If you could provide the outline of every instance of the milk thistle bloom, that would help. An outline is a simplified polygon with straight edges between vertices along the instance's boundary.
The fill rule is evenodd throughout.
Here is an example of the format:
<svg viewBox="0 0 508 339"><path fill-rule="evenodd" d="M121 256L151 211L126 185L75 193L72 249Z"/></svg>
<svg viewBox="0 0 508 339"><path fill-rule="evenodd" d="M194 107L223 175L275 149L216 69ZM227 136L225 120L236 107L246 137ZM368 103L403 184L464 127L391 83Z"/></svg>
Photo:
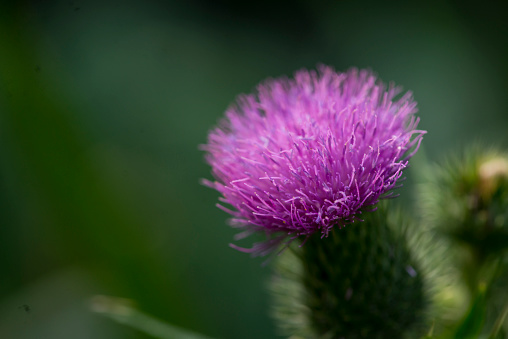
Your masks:
<svg viewBox="0 0 508 339"><path fill-rule="evenodd" d="M419 118L415 117L416 105L409 91L398 98L401 89L392 85L387 88L371 71L352 69L345 73L337 73L331 67L320 66L318 72L303 70L296 72L293 79L282 78L266 80L257 87L256 94L241 95L226 112L226 116L208 136L208 143L202 147L207 152L206 159L211 166L215 182L205 180L204 184L222 193L220 201L234 207L230 209L218 204L219 208L232 215L231 225L243 230L235 239L240 239L253 233L264 232L268 240L256 244L250 249L232 247L257 255L265 255L285 239L307 238L316 232L326 236L334 226L341 227L356 220L363 211L374 210L379 199L391 196L410 158L417 151L425 131L417 130Z"/></svg>

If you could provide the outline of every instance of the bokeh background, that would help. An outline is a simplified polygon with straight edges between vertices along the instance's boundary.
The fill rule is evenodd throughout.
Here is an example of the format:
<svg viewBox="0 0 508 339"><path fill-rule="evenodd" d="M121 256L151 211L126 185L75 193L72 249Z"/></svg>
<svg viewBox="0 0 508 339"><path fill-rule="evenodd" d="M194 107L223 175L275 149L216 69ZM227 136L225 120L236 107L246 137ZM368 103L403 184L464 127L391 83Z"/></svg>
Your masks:
<svg viewBox="0 0 508 339"><path fill-rule="evenodd" d="M0 6L0 338L114 338L149 338L89 311L89 299L97 293L134 299L139 308L165 321L217 338L276 338L275 326L268 315L269 299L265 287L271 271L258 260L227 247L236 232L224 224L228 216L214 206L219 194L198 184L201 178L212 178L197 145L205 143L207 133L238 94L251 91L264 78L292 74L296 69L327 63L342 71L352 66L372 68L384 81L393 81L413 91L419 104L421 127L429 131L419 156L433 161L476 140L508 146L508 27L503 2L449 1L428 1L417 6L407 1L311 1L295 0L242 2L233 0L145 1L20 1ZM408 189L399 200L412 200Z"/></svg>

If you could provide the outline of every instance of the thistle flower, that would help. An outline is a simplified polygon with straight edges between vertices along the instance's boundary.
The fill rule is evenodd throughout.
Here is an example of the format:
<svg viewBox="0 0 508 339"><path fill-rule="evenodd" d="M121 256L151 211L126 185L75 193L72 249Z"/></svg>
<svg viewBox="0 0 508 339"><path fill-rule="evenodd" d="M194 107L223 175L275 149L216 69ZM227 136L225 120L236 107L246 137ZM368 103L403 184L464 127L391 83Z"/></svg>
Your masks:
<svg viewBox="0 0 508 339"><path fill-rule="evenodd" d="M216 182L204 181L205 185L212 187L222 194L221 202L231 205L233 210L218 204L219 208L232 215L231 225L243 230L236 240L257 232L265 232L268 241L255 244L252 249L234 248L257 255L265 255L285 239L307 238L316 232L326 236L335 225L340 227L359 219L358 215L367 210L373 210L379 199L390 197L410 158L417 150L425 132L417 129L419 119L414 116L416 105L410 92L398 97L401 89L393 86L385 87L370 71L353 69L345 73L338 73L328 66L320 66L319 72L303 70L296 72L293 79L270 79L259 85L255 94L242 95L226 112L226 118L209 134L208 144L203 146L207 161L211 166Z"/></svg>

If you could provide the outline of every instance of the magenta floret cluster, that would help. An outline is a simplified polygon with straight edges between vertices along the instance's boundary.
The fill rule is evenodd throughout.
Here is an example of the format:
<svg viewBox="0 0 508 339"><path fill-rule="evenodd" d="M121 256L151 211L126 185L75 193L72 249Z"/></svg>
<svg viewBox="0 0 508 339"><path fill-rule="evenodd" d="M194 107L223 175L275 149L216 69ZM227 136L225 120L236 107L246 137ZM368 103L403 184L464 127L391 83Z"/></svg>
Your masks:
<svg viewBox="0 0 508 339"><path fill-rule="evenodd" d="M374 209L379 199L391 196L410 158L418 148L425 132L416 128L420 119L413 116L417 109L410 92L401 95L401 89L393 86L385 87L371 71L352 69L345 73L338 73L328 66L320 66L318 72L303 70L296 72L293 79L283 78L268 80L258 86L256 93L242 96L227 110L225 119L209 134L208 143L202 147L207 152L206 159L211 166L215 182L205 180L204 183L222 193L220 201L230 206L217 205L232 216L231 225L244 230L236 239L261 231L267 234L267 240L256 244L250 249L240 249L255 254L264 255L283 240L309 236L319 231L325 237L334 226L340 227L358 219L362 212Z"/></svg>

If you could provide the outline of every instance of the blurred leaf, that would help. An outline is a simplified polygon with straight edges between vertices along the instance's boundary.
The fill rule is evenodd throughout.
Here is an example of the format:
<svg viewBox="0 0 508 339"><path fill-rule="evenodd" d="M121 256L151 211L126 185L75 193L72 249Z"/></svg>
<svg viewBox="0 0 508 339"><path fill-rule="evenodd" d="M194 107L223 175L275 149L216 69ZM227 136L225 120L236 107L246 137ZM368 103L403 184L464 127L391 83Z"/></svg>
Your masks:
<svg viewBox="0 0 508 339"><path fill-rule="evenodd" d="M129 299L125 299L98 295L93 298L91 306L92 310L104 316L143 332L156 338L165 339L211 339L211 338L179 328L152 317L139 311L133 306L133 302Z"/></svg>
<svg viewBox="0 0 508 339"><path fill-rule="evenodd" d="M456 339L471 338L477 338L481 332L484 322L485 318L486 302L486 284L480 284L478 288L476 297L473 301L471 307L469 311L462 322L455 331L454 335L451 337Z"/></svg>
<svg viewBox="0 0 508 339"><path fill-rule="evenodd" d="M434 333L435 322L433 322L431 327L426 335L421 338L422 339L429 339L434 337L433 334L434 334L433 331Z"/></svg>
<svg viewBox="0 0 508 339"><path fill-rule="evenodd" d="M502 336L502 327L508 315L508 304L507 302L503 310L497 319L492 331L488 338L491 339L497 339L504 338L504 336Z"/></svg>

